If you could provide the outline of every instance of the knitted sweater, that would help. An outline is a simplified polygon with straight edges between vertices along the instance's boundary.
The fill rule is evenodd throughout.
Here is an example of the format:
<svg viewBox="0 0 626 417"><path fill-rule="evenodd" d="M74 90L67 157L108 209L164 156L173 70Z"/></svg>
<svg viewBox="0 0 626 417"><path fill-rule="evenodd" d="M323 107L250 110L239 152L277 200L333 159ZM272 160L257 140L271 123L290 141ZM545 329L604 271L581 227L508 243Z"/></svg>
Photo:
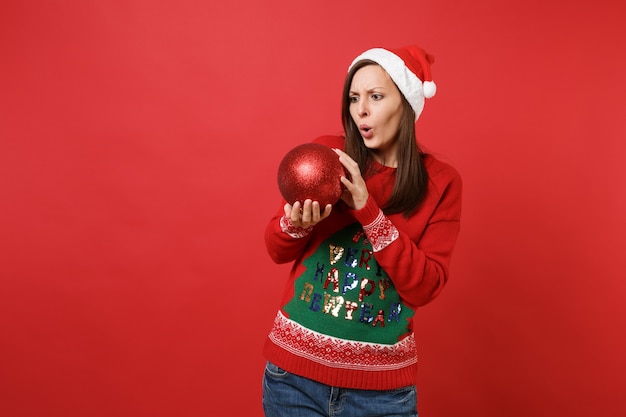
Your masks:
<svg viewBox="0 0 626 417"><path fill-rule="evenodd" d="M417 308L428 303L438 295L448 279L449 263L459 230L461 206L461 178L454 168L426 153L424 159L429 178L427 195L415 213L407 218L400 214L384 215L380 207L387 200L394 185L396 169L376 164L376 174L365 179L370 198L361 210L352 210L342 202L335 204L330 216L310 229L297 228L284 218L282 207L267 225L265 236L266 245L271 258L278 263L293 262L282 303L264 347L265 358L289 372L332 386L359 389L386 390L416 384L417 352L413 329L413 317ZM328 146L343 149L343 137L325 136L315 140Z"/></svg>

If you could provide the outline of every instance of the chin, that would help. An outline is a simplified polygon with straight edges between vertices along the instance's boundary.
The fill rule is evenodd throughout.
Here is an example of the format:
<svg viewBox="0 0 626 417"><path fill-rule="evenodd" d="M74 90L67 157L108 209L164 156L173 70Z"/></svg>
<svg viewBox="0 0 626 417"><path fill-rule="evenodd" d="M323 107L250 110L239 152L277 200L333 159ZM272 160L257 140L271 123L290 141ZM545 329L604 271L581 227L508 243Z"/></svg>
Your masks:
<svg viewBox="0 0 626 417"><path fill-rule="evenodd" d="M380 144L376 141L372 139L364 139L363 141L366 148L370 149L371 150L376 150L380 148Z"/></svg>

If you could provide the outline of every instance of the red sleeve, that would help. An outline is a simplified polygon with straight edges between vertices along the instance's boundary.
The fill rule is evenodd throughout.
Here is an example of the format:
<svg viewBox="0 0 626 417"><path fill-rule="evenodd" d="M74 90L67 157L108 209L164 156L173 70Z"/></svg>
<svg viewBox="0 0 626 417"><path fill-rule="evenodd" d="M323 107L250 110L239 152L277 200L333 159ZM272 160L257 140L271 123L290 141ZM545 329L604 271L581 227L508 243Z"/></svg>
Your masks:
<svg viewBox="0 0 626 417"><path fill-rule="evenodd" d="M412 307L422 306L434 299L441 291L447 281L450 261L460 228L462 183L459 175L451 166L441 171L431 178L431 188L424 204L403 226L424 228L420 238L413 241L407 232L400 230L378 207L372 197L363 209L353 212L355 217L362 223L367 236L374 248L374 255L378 263L388 274L401 297Z"/></svg>
<svg viewBox="0 0 626 417"><path fill-rule="evenodd" d="M272 260L277 263L285 263L293 261L302 253L310 237L311 229L293 228L289 229L289 226L283 218L284 212L281 205L281 210L272 217L265 230L265 242L268 253Z"/></svg>

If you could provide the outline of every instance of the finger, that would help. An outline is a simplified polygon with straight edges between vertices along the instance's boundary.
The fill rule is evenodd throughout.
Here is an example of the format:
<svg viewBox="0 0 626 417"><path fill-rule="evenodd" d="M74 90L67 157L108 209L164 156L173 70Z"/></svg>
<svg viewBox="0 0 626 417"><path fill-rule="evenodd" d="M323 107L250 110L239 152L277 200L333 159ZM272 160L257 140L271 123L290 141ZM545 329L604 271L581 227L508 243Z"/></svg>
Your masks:
<svg viewBox="0 0 626 417"><path fill-rule="evenodd" d="M345 169L347 174L346 179L355 185L364 182L361 175L360 169L357 163L351 160L344 160L340 159Z"/></svg>
<svg viewBox="0 0 626 417"><path fill-rule="evenodd" d="M327 204L325 208L323 213L321 215L320 220L327 218L330 214L332 210L332 204Z"/></svg>
<svg viewBox="0 0 626 417"><path fill-rule="evenodd" d="M308 227L310 224L312 217L312 200L310 199L306 199L303 206L301 220L303 224L303 226Z"/></svg>
<svg viewBox="0 0 626 417"><path fill-rule="evenodd" d="M297 200L293 205L291 209L290 216L289 218L291 219L292 223L296 224L300 222L301 216L301 203Z"/></svg>
<svg viewBox="0 0 626 417"><path fill-rule="evenodd" d="M349 160L353 160L352 159L347 153L342 150L337 148L333 148L333 150L340 158L343 157Z"/></svg>
<svg viewBox="0 0 626 417"><path fill-rule="evenodd" d="M319 221L320 214L319 209L319 202L315 201L312 201L311 206L311 220L314 224L315 223L318 221Z"/></svg>
<svg viewBox="0 0 626 417"><path fill-rule="evenodd" d="M356 186L354 185L352 181L351 181L347 178L343 176L340 179L341 182L344 186L347 192L351 193L355 190Z"/></svg>
<svg viewBox="0 0 626 417"><path fill-rule="evenodd" d="M343 151L335 148L334 150L337 154L339 157L340 162L345 166L343 167L350 168L357 167L358 169L358 164L349 155Z"/></svg>
<svg viewBox="0 0 626 417"><path fill-rule="evenodd" d="M292 208L291 204L287 203L284 206L284 211L285 217L290 219L291 217Z"/></svg>

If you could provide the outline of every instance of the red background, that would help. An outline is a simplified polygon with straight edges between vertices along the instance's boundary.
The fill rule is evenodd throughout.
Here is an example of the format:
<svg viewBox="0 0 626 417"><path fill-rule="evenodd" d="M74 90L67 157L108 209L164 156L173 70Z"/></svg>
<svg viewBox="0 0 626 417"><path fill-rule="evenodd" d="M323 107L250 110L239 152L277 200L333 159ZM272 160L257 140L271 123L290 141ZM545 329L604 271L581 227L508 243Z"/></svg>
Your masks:
<svg viewBox="0 0 626 417"><path fill-rule="evenodd" d="M263 361L260 350L275 313L288 267L271 264L261 239L266 222L280 202L275 181L276 168L285 151L316 136L340 131L339 96L348 63L365 48L420 43L437 57L432 71L439 88L417 126L421 142L461 170L465 186L462 232L452 266L452 279L440 298L417 314L421 350L420 417L626 415L625 383L626 193L625 7L622 1L478 1L387 2L359 0L205 2L201 1L14 1L0 4L0 413L4 416L259 416Z"/></svg>

